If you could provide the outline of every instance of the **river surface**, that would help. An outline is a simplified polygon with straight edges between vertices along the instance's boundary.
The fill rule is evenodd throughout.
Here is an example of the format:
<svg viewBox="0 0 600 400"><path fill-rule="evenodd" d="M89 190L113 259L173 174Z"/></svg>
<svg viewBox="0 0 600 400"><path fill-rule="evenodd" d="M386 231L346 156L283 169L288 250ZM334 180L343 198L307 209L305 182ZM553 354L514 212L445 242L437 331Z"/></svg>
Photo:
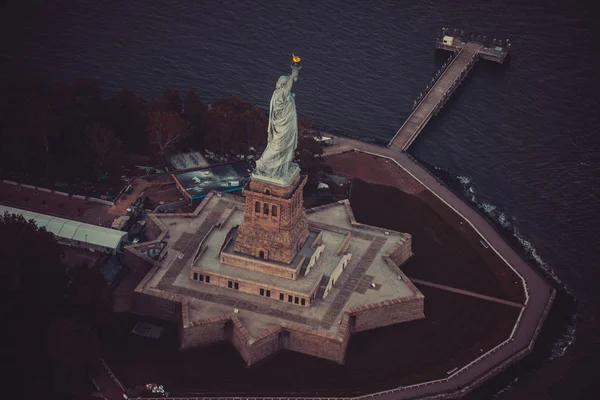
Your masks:
<svg viewBox="0 0 600 400"><path fill-rule="evenodd" d="M26 0L3 10L1 20L0 79L8 79L17 74L35 75L45 79L69 81L78 76L94 78L107 96L124 87L146 97L158 95L166 88L196 91L209 103L224 95L236 95L266 109L278 76L288 71L291 51L302 56L304 65L295 88L298 111L315 121L320 128L355 137L389 141L409 114L414 100L448 56L434 52L434 41L443 25L512 41L513 55L505 67L484 60L411 148L410 154L438 170L472 202L520 242L523 250L577 298L578 310L549 357L495 398L577 398L596 384L592 377L599 355L598 296L600 225L600 139L598 110L600 106L598 55L600 51L597 24L591 7L577 1L496 1L492 2L402 1L327 1L307 0L251 1L63 0L42 2Z"/></svg>

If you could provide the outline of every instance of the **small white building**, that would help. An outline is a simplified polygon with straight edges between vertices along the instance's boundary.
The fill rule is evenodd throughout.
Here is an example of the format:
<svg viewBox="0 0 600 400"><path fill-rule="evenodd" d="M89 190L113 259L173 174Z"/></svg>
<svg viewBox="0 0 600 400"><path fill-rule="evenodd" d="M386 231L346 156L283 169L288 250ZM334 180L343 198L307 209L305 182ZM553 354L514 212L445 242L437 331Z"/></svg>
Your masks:
<svg viewBox="0 0 600 400"><path fill-rule="evenodd" d="M177 170L181 170L195 168L202 168L210 166L201 153L193 151L186 153L181 153L174 155L170 158L170 162L173 167Z"/></svg>
<svg viewBox="0 0 600 400"><path fill-rule="evenodd" d="M314 140L316 141L320 144L324 146L329 146L333 144L333 138L331 137L324 136L320 137L316 137L315 135Z"/></svg>
<svg viewBox="0 0 600 400"><path fill-rule="evenodd" d="M442 42L445 45L452 46L454 38L450 36L447 35L443 37Z"/></svg>
<svg viewBox="0 0 600 400"><path fill-rule="evenodd" d="M127 233L117 230L94 225L39 213L6 206L0 205L0 215L5 213L21 215L28 221L32 219L38 227L43 227L49 232L53 233L56 237L59 243L67 246L83 248L93 251L115 254Z"/></svg>

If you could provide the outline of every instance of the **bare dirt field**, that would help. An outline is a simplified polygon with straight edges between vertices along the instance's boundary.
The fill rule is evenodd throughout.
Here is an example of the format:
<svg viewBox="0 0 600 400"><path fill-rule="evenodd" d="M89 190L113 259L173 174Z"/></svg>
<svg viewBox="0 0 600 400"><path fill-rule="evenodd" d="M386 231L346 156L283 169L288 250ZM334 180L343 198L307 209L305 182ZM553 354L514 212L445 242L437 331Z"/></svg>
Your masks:
<svg viewBox="0 0 600 400"><path fill-rule="evenodd" d="M378 157L362 153L350 152L333 156L329 156L325 158L326 163L330 165L337 174L352 178L356 177L365 181L372 183L392 186L401 190L406 193L411 194L422 192L425 188L391 161Z"/></svg>
<svg viewBox="0 0 600 400"><path fill-rule="evenodd" d="M401 268L408 276L477 293L523 304L524 294L520 279L497 254L482 244L480 236L452 210L428 190L423 190L412 196L391 186L401 187L420 185L401 169L394 165L397 175L378 174L376 183L383 183L389 186L374 186L362 181L370 179L371 171L380 167L382 159L362 153L346 153L341 155L331 156L326 158L338 174L346 170L346 166L356 174L353 186L351 202L358 221L364 223L410 233L413 237L413 256ZM362 166L357 170L356 165Z"/></svg>

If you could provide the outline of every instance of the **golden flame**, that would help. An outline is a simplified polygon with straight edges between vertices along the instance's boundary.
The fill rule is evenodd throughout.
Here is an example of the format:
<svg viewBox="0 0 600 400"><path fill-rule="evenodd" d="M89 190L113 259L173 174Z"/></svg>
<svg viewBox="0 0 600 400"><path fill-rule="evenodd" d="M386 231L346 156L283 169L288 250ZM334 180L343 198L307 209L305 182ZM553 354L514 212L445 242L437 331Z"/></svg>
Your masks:
<svg viewBox="0 0 600 400"><path fill-rule="evenodd" d="M301 61L301 58L298 56L294 54L292 54L292 59L294 63L297 63Z"/></svg>

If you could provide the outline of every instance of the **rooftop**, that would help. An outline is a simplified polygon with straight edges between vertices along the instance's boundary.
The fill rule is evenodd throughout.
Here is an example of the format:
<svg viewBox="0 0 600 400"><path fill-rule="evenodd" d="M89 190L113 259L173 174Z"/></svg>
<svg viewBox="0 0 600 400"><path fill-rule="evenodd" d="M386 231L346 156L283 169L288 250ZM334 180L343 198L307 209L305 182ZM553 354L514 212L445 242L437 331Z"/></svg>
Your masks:
<svg viewBox="0 0 600 400"><path fill-rule="evenodd" d="M69 195L69 193L42 188L37 189L33 186L10 183L7 181L0 181L0 203L5 205L49 215L53 215L72 220L84 222L96 225L110 226L115 217L107 213L111 206L94 200L86 200L85 197Z"/></svg>
<svg viewBox="0 0 600 400"><path fill-rule="evenodd" d="M212 190L226 191L242 187L249 178L252 167L250 161L238 161L230 163L220 164L204 168L172 174L178 185L193 199L199 199L204 197Z"/></svg>
<svg viewBox="0 0 600 400"><path fill-rule="evenodd" d="M209 165L205 158L198 152L192 151L185 153L179 153L174 155L170 158L170 162L173 167L177 169L181 169L200 168L208 167Z"/></svg>
<svg viewBox="0 0 600 400"><path fill-rule="evenodd" d="M21 215L27 220L33 220L38 227L44 227L47 231L56 235L57 237L75 241L83 242L108 248L116 249L121 241L122 237L128 233L121 231L62 218L0 205L0 214L7 213Z"/></svg>

